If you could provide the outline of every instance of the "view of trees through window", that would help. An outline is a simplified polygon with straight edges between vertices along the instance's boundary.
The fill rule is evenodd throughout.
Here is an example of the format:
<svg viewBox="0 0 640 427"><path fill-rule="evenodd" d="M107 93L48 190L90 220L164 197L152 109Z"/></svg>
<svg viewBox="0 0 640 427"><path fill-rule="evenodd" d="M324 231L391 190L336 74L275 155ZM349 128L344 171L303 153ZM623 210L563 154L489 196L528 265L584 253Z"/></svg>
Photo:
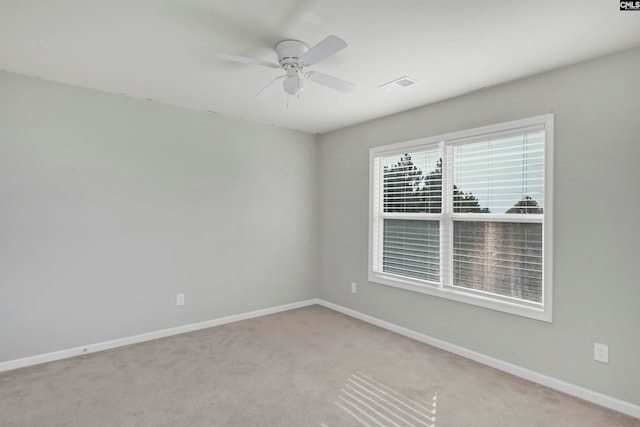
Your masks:
<svg viewBox="0 0 640 427"><path fill-rule="evenodd" d="M492 221L489 214L486 221L453 220L453 269L451 273L452 285L538 303L542 302L542 223ZM438 218L413 219L385 218L384 225L383 271L391 273L436 282L440 281L440 223ZM411 154L405 153L393 164L384 166L383 179L383 208L385 213L425 213L438 214L442 212L442 185L443 169L442 158L435 154L420 157L422 166L435 161L431 170L425 171L414 163ZM512 206L495 213L473 194L453 183L453 213L500 214L543 214L543 208L531 195L521 193ZM519 166L524 169L528 165L521 160Z"/></svg>

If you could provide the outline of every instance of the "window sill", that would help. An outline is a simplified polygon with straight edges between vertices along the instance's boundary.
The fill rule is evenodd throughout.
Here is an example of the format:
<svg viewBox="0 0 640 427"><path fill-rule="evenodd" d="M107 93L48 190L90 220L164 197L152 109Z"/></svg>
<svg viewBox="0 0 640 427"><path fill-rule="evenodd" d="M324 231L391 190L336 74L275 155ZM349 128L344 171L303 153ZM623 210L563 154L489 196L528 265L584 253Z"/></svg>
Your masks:
<svg viewBox="0 0 640 427"><path fill-rule="evenodd" d="M550 306L545 307L541 304L526 304L514 299L495 297L491 294L466 292L457 288L450 286L441 286L435 283L430 285L420 281L414 281L408 278L401 278L397 276L369 271L369 281L375 283L456 301L480 307L533 319L550 323L552 322L552 315Z"/></svg>

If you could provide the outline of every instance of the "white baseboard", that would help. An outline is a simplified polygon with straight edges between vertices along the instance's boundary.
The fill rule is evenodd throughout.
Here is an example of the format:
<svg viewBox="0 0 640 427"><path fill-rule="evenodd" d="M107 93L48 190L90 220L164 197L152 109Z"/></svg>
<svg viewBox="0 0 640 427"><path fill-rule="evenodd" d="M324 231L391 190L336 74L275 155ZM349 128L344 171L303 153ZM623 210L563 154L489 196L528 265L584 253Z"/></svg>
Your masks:
<svg viewBox="0 0 640 427"><path fill-rule="evenodd" d="M640 406L624 401L536 372L447 342L359 312L321 299L317 303L328 308L380 327L438 348L525 379L560 391L582 399L640 419Z"/></svg>
<svg viewBox="0 0 640 427"><path fill-rule="evenodd" d="M0 362L0 372L11 370L86 354L143 342L180 334L262 316L312 305L319 304L319 300L315 299L310 299L304 301L268 308L240 314L166 329L117 339L43 354L2 362Z"/></svg>

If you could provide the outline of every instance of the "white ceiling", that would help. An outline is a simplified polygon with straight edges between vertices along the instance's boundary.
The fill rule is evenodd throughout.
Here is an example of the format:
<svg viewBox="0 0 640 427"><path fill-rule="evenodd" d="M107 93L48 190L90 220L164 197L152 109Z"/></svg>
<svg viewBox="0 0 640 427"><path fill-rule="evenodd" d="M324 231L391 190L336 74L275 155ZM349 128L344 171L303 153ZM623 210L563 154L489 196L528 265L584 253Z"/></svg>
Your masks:
<svg viewBox="0 0 640 427"><path fill-rule="evenodd" d="M315 133L321 133L405 110L605 54L640 46L640 12L619 12L617 0L538 0L529 2L509 0L299 0L0 0L0 69L66 83L199 110L207 110L228 116ZM347 95L309 83L299 99L282 94L267 100L256 100L253 96L275 77L282 74L281 70L222 62L212 56L219 51L277 61L272 47L281 39L293 38L314 45L331 33L345 39L350 46L311 68L358 84L356 91ZM377 87L404 75L417 79L420 84L390 92Z"/></svg>

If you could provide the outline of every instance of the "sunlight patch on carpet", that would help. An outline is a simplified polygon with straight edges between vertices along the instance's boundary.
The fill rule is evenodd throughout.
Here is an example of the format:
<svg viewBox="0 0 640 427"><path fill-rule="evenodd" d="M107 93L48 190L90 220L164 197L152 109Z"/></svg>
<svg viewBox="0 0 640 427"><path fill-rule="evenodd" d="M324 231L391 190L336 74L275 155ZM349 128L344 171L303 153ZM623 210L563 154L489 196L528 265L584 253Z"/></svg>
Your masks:
<svg viewBox="0 0 640 427"><path fill-rule="evenodd" d="M414 426L435 427L436 419L437 393L434 393L430 400L419 402L411 399L389 386L361 372L357 371L348 377L334 404L343 411L362 425L366 427L386 427L390 426L397 427ZM322 422L321 427L330 427Z"/></svg>

